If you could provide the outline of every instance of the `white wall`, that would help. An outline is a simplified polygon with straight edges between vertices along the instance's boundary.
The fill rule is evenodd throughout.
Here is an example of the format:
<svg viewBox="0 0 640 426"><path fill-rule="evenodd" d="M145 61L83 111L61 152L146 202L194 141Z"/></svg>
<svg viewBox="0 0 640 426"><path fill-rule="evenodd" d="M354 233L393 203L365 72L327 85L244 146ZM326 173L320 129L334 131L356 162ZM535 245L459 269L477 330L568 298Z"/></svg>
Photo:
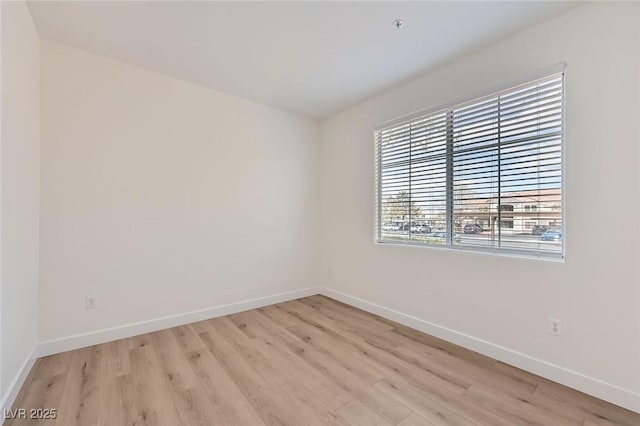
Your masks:
<svg viewBox="0 0 640 426"><path fill-rule="evenodd" d="M574 371L606 383L608 389L637 399L640 388L639 197L639 60L640 44L638 4L603 3L583 5L551 20L381 94L327 119L321 128L322 281L328 287ZM421 109L464 100L563 61L568 64L566 76L566 261L561 263L373 243L374 170L373 129L377 124ZM563 320L563 335L557 338L546 331L549 316Z"/></svg>
<svg viewBox="0 0 640 426"><path fill-rule="evenodd" d="M317 279L319 166L317 122L56 43L42 41L42 136L41 259L39 338L41 342L278 293L314 285ZM85 295L97 296L97 310L85 310Z"/></svg>
<svg viewBox="0 0 640 426"><path fill-rule="evenodd" d="M3 402L10 396L8 392L17 379L18 375L29 362L29 357L36 344L38 273L39 183L40 130L39 53L40 40L24 2L1 2L1 27L2 42L1 115L0 154L1 208L0 305L0 359L0 390Z"/></svg>

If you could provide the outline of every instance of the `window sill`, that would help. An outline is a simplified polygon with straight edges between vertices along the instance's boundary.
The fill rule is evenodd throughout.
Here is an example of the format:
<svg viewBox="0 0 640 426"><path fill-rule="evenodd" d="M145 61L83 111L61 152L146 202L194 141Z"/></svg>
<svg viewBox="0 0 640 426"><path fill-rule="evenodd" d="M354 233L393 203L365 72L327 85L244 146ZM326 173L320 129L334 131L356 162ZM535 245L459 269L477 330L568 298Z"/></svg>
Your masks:
<svg viewBox="0 0 640 426"><path fill-rule="evenodd" d="M388 246L401 246L414 248L435 250L447 252L451 252L466 253L474 255L507 257L511 258L558 263L565 263L565 254L555 254L548 256L542 256L530 252L513 250L497 250L489 248L475 248L448 246L430 245L419 243L415 243L408 241L398 241L376 240L373 244Z"/></svg>

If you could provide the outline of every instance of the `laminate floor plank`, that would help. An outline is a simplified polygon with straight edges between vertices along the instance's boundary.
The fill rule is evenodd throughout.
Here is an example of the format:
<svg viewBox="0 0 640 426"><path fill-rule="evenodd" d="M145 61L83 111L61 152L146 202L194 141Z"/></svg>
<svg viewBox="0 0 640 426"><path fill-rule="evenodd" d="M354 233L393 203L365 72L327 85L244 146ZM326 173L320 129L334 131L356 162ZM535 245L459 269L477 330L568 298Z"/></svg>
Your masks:
<svg viewBox="0 0 640 426"><path fill-rule="evenodd" d="M299 357L284 344L278 344L281 340L285 331L279 328L255 311L249 311L241 314L246 322L254 324L257 336L264 344L259 345L259 350L263 352L270 362L278 368L295 377L305 377L304 384L313 397L321 400L327 406L334 410L355 399L334 382Z"/></svg>
<svg viewBox="0 0 640 426"><path fill-rule="evenodd" d="M56 425L67 426L75 425L82 426L90 426L98 424L98 401L99 367L101 361L102 351L102 346L92 346L73 351L65 381L62 395L59 405L59 415L55 423Z"/></svg>
<svg viewBox="0 0 640 426"><path fill-rule="evenodd" d="M209 330L199 334L209 349L227 371L247 399L253 406L266 425L280 425L284 424L297 425L309 424L286 403L278 388L267 381L264 376L269 373L259 370L255 354L241 354L231 341L233 337L225 335L226 331L221 325L219 319L209 321Z"/></svg>
<svg viewBox="0 0 640 426"><path fill-rule="evenodd" d="M124 340L110 342L102 345L102 354L99 367L100 379L98 386L98 425L103 426L114 426L126 424L126 403L123 399L124 394L120 386L122 382L118 379L124 376L130 374L130 364L129 351L128 346ZM123 375L125 368L129 373ZM121 353L121 347L125 352Z"/></svg>
<svg viewBox="0 0 640 426"><path fill-rule="evenodd" d="M408 408L396 401L391 400L383 393L335 360L333 355L316 350L313 346L304 339L301 340L284 333L283 336L289 336L287 341L282 342L288 346L301 358L317 369L321 371L346 391L351 394L370 409L380 416L386 419L390 423L394 424L405 418L411 412Z"/></svg>
<svg viewBox="0 0 640 426"><path fill-rule="evenodd" d="M306 337L310 340L312 335L319 340L321 345L329 347L335 346L332 342L342 339L347 347L346 352L352 352L354 356L361 355L365 362L371 362L377 369L382 371L382 377L395 377L418 383L422 386L434 386L440 388L447 389L452 392L462 394L469 384L449 381L444 377L440 376L432 370L425 369L407 362L393 353L393 342L383 341L376 341L375 337L369 333L358 331L356 327L326 321L321 317L314 317L314 321L307 320L307 324L301 324L291 329L294 333L297 328L303 329L305 333L298 332L298 336ZM312 313L305 312L304 308L296 312L295 310L301 308L294 302L290 302L292 308L298 317L311 317Z"/></svg>
<svg viewBox="0 0 640 426"><path fill-rule="evenodd" d="M123 382L127 387L127 393L132 402L131 409L128 414L127 423L131 425L174 425L179 424L177 411L164 377L156 351L149 343L130 349L132 374L124 377L132 380Z"/></svg>
<svg viewBox="0 0 640 426"><path fill-rule="evenodd" d="M578 417L583 417L593 423L600 424L619 424L627 426L636 426L640 425L640 415L564 386L553 382L549 382L540 385L534 394L533 399L538 403L545 406L552 407L558 412L563 412Z"/></svg>
<svg viewBox="0 0 640 426"><path fill-rule="evenodd" d="M430 426L434 424L430 422L415 413L412 413L411 415L398 424L398 426Z"/></svg>
<svg viewBox="0 0 640 426"><path fill-rule="evenodd" d="M384 426L467 425L533 425L640 426L640 415L435 337L320 295L308 297L40 358L34 364L15 400L12 409L56 409L56 419L26 418L7 418L3 426L43 425L57 426L181 426L350 425Z"/></svg>
<svg viewBox="0 0 640 426"><path fill-rule="evenodd" d="M43 357L36 361L23 386L17 396L13 408L38 409L55 408L59 406L60 399L61 399L71 358L73 352L71 351ZM30 425L53 424L55 420L30 418L24 419L13 419L9 418L4 423L5 426L9 426L13 424Z"/></svg>
<svg viewBox="0 0 640 426"><path fill-rule="evenodd" d="M473 423L473 418L459 411L449 409L443 402L444 398L440 395L422 390L404 382L390 379L385 379L376 384L376 387L386 393L389 397L397 400L407 406L412 410L432 423L436 425L467 425Z"/></svg>
<svg viewBox="0 0 640 426"><path fill-rule="evenodd" d="M531 398L537 388L537 385L525 382L506 376L489 371L484 368L468 363L454 357L431 351L427 349L419 350L415 348L410 349L403 347L399 347L389 351L406 362L410 363L433 373L444 379L461 385L468 384L465 388L469 388L473 384L480 384L498 389L498 392L524 398Z"/></svg>
<svg viewBox="0 0 640 426"><path fill-rule="evenodd" d="M238 328L234 322L226 318L222 318L215 321L215 325L220 333L226 336L241 355L259 371L261 376L274 388L288 406L304 421L311 425L323 425L327 424L346 425L348 424L336 414L319 398L310 391L305 382L299 381L296 376L292 374L290 369L275 362L273 358L268 359L255 343L255 339L241 331L247 327Z"/></svg>
<svg viewBox="0 0 640 426"><path fill-rule="evenodd" d="M152 333L150 335L152 346L156 353L163 376L170 389L177 392L181 391L185 391L196 386L197 379L193 370L188 364L184 362L184 354L180 345L174 334L169 330L163 330L158 332Z"/></svg>
<svg viewBox="0 0 640 426"><path fill-rule="evenodd" d="M500 413L520 419L520 423L525 424L530 422L535 424L550 425L560 424L563 425L581 425L585 419L575 417L569 413L564 413L560 414L544 405L535 403L532 399L527 399L519 398L508 395L497 394L493 388L487 387L480 385L473 385L464 393L484 406L491 408L495 413Z"/></svg>
<svg viewBox="0 0 640 426"><path fill-rule="evenodd" d="M345 404L337 410L340 415L347 420L349 425L356 426L389 426L392 424L376 414L357 400L354 400L346 404Z"/></svg>
<svg viewBox="0 0 640 426"><path fill-rule="evenodd" d="M191 340L196 339L202 342L203 348L194 350L192 345L183 346L183 351L200 384L200 388L207 397L217 416L209 420L214 424L218 416L221 420L220 424L229 425L265 425L256 411L218 360L192 328L185 328L183 332L183 339Z"/></svg>

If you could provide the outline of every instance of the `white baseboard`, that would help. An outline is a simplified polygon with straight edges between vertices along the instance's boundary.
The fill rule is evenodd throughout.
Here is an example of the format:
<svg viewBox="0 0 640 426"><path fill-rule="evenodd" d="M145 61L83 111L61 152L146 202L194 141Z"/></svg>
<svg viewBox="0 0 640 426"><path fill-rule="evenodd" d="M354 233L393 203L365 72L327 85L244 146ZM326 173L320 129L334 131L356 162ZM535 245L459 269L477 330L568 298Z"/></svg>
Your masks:
<svg viewBox="0 0 640 426"><path fill-rule="evenodd" d="M32 349L24 361L8 388L6 393L0 402L0 406L2 417L0 420L0 424L4 422L4 413L11 408L16 398L35 362L37 357L38 346L36 344Z"/></svg>
<svg viewBox="0 0 640 426"><path fill-rule="evenodd" d="M61 338L40 343L38 349L38 356L44 356L117 340L142 334L161 330L190 323L227 315L313 295L321 293L320 287L308 287L308 288L291 291L214 307L140 322Z"/></svg>
<svg viewBox="0 0 640 426"><path fill-rule="evenodd" d="M633 411L640 413L640 394L583 374L492 343L422 319L396 311L386 307L321 286L321 294L331 298L418 330L477 352L567 386Z"/></svg>

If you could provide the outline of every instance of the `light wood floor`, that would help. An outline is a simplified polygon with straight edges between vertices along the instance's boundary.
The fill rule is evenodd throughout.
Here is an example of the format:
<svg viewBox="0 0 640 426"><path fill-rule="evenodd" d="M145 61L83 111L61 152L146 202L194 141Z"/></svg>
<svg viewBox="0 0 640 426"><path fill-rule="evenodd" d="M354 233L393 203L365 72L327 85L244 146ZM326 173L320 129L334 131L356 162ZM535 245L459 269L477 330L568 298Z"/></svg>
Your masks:
<svg viewBox="0 0 640 426"><path fill-rule="evenodd" d="M640 425L640 415L636 414L481 355L321 296L315 296L263 308L42 358L38 360L16 401L14 408L57 408L58 419L39 422L50 425L304 425L457 425L480 424L503 425L532 424L557 425ZM5 425L35 424L33 420L8 420Z"/></svg>

